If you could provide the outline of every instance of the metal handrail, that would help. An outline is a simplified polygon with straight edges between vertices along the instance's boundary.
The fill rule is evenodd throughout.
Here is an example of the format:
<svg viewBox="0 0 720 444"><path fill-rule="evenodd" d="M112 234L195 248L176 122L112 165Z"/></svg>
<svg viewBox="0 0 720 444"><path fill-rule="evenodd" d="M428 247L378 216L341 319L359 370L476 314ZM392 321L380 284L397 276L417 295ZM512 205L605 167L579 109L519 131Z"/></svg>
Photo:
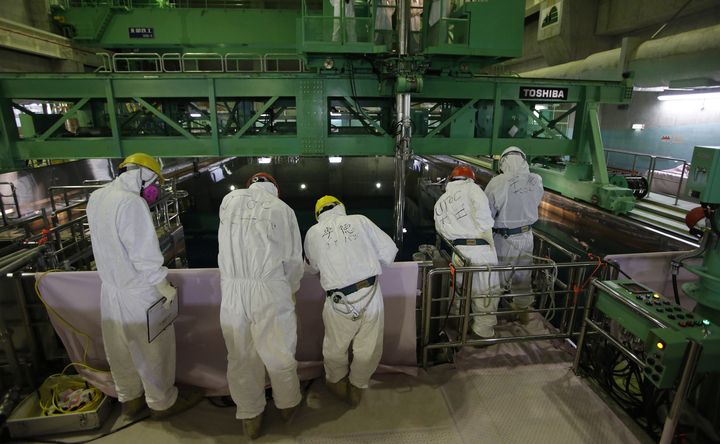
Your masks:
<svg viewBox="0 0 720 444"><path fill-rule="evenodd" d="M646 179L648 183L648 193L651 192L652 183L655 173L657 170L656 166L658 160L668 161L682 163L683 167L679 181L677 190L672 197L675 197L675 205L677 205L682 188L683 181L686 172L689 172L689 162L684 159L643 153L639 153L630 151L613 149L605 149L606 164L608 161L610 153L615 153L633 156L632 166L630 170L634 173L636 171L637 161L638 158L648 158L649 162Z"/></svg>
<svg viewBox="0 0 720 444"><path fill-rule="evenodd" d="M224 56L219 53L213 52L194 52L192 53L183 53L180 60L182 72L190 72L194 73L201 72L225 72ZM220 63L220 69L200 69L199 61L212 61ZM189 61L193 61L196 65L196 69L188 69L186 63Z"/></svg>
<svg viewBox="0 0 720 444"><path fill-rule="evenodd" d="M464 310L459 314L450 315L450 306L444 316L433 316L433 304L447 302L453 298L445 296L433 299L435 276L451 275L451 269L447 267L434 268L425 273L423 285L421 334L422 366L427 367L430 349L455 348L464 346L485 345L507 342L554 339L566 339L574 337L581 332L574 332L576 313L580 308L576 288L583 280L585 270L598 265L596 261L576 261L567 263L547 264L537 264L521 266L505 265L486 265L455 268L454 273L463 276L462 292L455 300L463 304ZM470 309L472 300L509 298L526 295L543 295L552 293L564 303L560 306L528 310L529 312L544 313L554 311L563 313L560 325L556 332L549 333L487 339L468 340L467 333L472 318L484 316L519 313L524 310L496 311L472 313ZM495 294L492 289L480 296L472 296L472 276L476 273L496 273L512 271L550 270L563 269L569 271L567 282L562 282L558 276L551 286L561 288L536 292L522 293ZM431 323L440 319L462 320L458 339L431 343Z"/></svg>
<svg viewBox="0 0 720 444"><path fill-rule="evenodd" d="M303 72L305 67L303 59L299 54L291 53L269 53L263 55L263 72L281 72L279 68L279 61L283 60L296 61L298 62L298 69L291 71L282 71L285 72ZM268 60L274 60L276 63L276 69L270 70L268 66Z"/></svg>
<svg viewBox="0 0 720 444"><path fill-rule="evenodd" d="M95 56L99 57L102 63L97 69L96 72L112 72L113 70L111 55L105 52L97 52Z"/></svg>
<svg viewBox="0 0 720 444"><path fill-rule="evenodd" d="M264 54L248 53L233 53L202 52L198 53L117 53L111 56L105 53L98 53L103 59L103 63L108 65L102 68L104 72L129 73L157 73L161 72L174 73L187 72L191 73L214 72L306 72L307 69L304 58L301 54L293 53L268 53ZM259 62L259 69L243 70L237 68L237 62L243 60ZM281 70L278 64L282 61L290 61L297 62L297 69L287 70ZM201 69L197 63L202 61L211 61L219 64L219 69ZM151 62L150 69L133 67L132 62ZM171 69L170 63L178 64L178 69ZM236 69L229 69L233 61ZM122 67L122 63L126 63L126 69L118 69ZM274 69L270 67L274 62ZM194 68L191 62L195 62Z"/></svg>
<svg viewBox="0 0 720 444"><path fill-rule="evenodd" d="M264 68L264 65L262 56L258 54L248 53L227 53L224 57L224 66L226 72L262 72ZM238 61L250 61L259 62L259 71L253 69L249 70L242 70L238 68ZM234 62L236 69L230 69L230 63Z"/></svg>
<svg viewBox="0 0 720 444"><path fill-rule="evenodd" d="M178 72L183 72L183 66L181 61L182 55L181 53L163 53L161 56L161 64L163 72L175 73ZM167 61L172 61L178 64L178 70L172 70L168 69L166 63Z"/></svg>
<svg viewBox="0 0 720 444"><path fill-rule="evenodd" d="M112 57L112 66L114 72L138 73L145 72L162 72L162 56L158 53L115 53ZM131 69L130 62L137 62L140 61L146 61L153 62L155 66L155 70L141 69L143 70L135 70ZM126 70L118 70L117 63L119 61L126 62L128 69Z"/></svg>
<svg viewBox="0 0 720 444"><path fill-rule="evenodd" d="M453 253L455 255L459 257L463 264L468 264L472 262L469 259L461 253L459 249L449 240L439 233L436 233L436 248L440 249L440 247L443 243L449 247Z"/></svg>
<svg viewBox="0 0 720 444"><path fill-rule="evenodd" d="M0 193L0 212L2 216L3 224L6 225L8 224L8 220L6 206L3 198L7 197L11 197L13 200L12 206L14 206L13 212L14 211L16 215L13 219L19 219L22 217L21 213L15 185L11 182L0 182L0 186L9 186L11 194L7 195Z"/></svg>

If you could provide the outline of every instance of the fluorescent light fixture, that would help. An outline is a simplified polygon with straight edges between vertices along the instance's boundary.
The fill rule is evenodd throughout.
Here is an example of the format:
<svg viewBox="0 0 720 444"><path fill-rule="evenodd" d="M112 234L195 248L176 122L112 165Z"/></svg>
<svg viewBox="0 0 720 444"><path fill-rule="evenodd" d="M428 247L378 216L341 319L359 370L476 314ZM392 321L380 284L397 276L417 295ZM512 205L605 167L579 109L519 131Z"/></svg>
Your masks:
<svg viewBox="0 0 720 444"><path fill-rule="evenodd" d="M230 191L233 191L237 188L233 185L232 185L229 187Z"/></svg>
<svg viewBox="0 0 720 444"><path fill-rule="evenodd" d="M547 105L543 105L539 104L540 105L535 105L535 110L547 110L548 108L548 106Z"/></svg>
<svg viewBox="0 0 720 444"><path fill-rule="evenodd" d="M680 94L673 94L659 95L657 100L664 101L677 101L700 100L720 100L720 92L712 92L710 93L702 93Z"/></svg>
<svg viewBox="0 0 720 444"><path fill-rule="evenodd" d="M270 164L272 160L272 158L270 157L259 157L258 159L258 163L261 164Z"/></svg>
<svg viewBox="0 0 720 444"><path fill-rule="evenodd" d="M338 156L331 156L328 158L329 162L329 163L336 164L341 163L342 161L342 157Z"/></svg>
<svg viewBox="0 0 720 444"><path fill-rule="evenodd" d="M300 189L303 190L305 190L307 188L306 184L302 183L300 185Z"/></svg>
<svg viewBox="0 0 720 444"><path fill-rule="evenodd" d="M645 129L645 124L638 123L633 123L635 124L632 124L631 128L636 131L640 131Z"/></svg>
<svg viewBox="0 0 720 444"><path fill-rule="evenodd" d="M380 182L376 182L375 186L376 186L377 189L380 189L382 185Z"/></svg>
<svg viewBox="0 0 720 444"><path fill-rule="evenodd" d="M198 118L203 116L199 113L190 113L190 117Z"/></svg>

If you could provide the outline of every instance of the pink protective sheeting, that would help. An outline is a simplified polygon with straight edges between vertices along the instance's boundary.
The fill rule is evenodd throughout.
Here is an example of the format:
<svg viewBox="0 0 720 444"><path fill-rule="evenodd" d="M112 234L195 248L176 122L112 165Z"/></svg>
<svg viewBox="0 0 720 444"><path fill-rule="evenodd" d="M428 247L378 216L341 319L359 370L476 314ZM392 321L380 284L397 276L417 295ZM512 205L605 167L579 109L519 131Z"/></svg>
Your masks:
<svg viewBox="0 0 720 444"><path fill-rule="evenodd" d="M674 299L674 294L672 286L671 261L675 257L685 254L686 252L671 251L671 252L640 253L628 254L608 255L604 259L613 261L619 265L621 269L635 280L670 299ZM682 267L677 277L681 306L692 311L696 302L686 297L682 289L682 284L695 281L699 278ZM687 264L693 265L699 263L699 259L687 260ZM619 279L626 278L620 274Z"/></svg>
<svg viewBox="0 0 720 444"><path fill-rule="evenodd" d="M221 297L219 273L218 269L184 269L170 271L167 279L179 288L180 314L175 323L177 354L176 378L178 382L205 388L208 395L228 395L226 376L227 354L219 323L219 310ZM102 341L100 321L100 281L96 272L63 272L47 274L40 282L40 291L47 304L55 310L71 325L89 336L90 341L52 315L51 320L56 331L73 361L82 363L84 346L87 342L87 363L98 369L108 369ZM415 262L396 263L384 269L380 279L385 307L384 349L379 371L393 371L415 375L417 371L416 352L416 324L415 315L418 267ZM296 311L298 318L298 345L296 354L301 379L311 379L322 375L322 341L324 333L321 313L325 298L317 275L306 275L297 296ZM86 379L110 396L116 396L112 379L109 373L97 373L77 368Z"/></svg>

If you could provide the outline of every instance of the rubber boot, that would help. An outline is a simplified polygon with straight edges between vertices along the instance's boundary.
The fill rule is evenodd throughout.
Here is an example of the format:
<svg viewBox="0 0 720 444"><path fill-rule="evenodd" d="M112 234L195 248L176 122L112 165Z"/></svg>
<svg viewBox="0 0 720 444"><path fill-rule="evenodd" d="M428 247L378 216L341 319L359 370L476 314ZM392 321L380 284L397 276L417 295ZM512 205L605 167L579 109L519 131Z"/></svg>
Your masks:
<svg viewBox="0 0 720 444"><path fill-rule="evenodd" d="M121 411L122 415L126 420L131 421L136 419L143 415L140 415L145 412L147 408L147 406L144 395L139 397L132 400L121 403Z"/></svg>
<svg viewBox="0 0 720 444"><path fill-rule="evenodd" d="M283 409L279 409L281 416L286 423L290 423L293 419L299 409L299 404L297 405L289 408Z"/></svg>
<svg viewBox="0 0 720 444"><path fill-rule="evenodd" d="M348 382L348 378L347 376L337 382L333 383L326 379L325 383L330 392L331 392L339 398L344 401L347 399L348 387L349 383Z"/></svg>
<svg viewBox="0 0 720 444"><path fill-rule="evenodd" d="M519 305L515 303L510 303L510 308L514 311L519 310L523 310L522 312L516 313L518 322L524 325L527 325L530 319L530 310L533 306L524 307Z"/></svg>
<svg viewBox="0 0 720 444"><path fill-rule="evenodd" d="M491 339L496 337L494 329L491 329L492 332L486 332L491 334L488 336L482 336L471 330L469 330L467 336L467 340L474 340ZM475 348L478 349L484 348L492 344L477 344L472 346Z"/></svg>
<svg viewBox="0 0 720 444"><path fill-rule="evenodd" d="M198 404L204 397L201 391L195 388L191 388L189 389L184 389L179 391L176 401L172 406L164 410L151 410L152 419L164 419L187 410Z"/></svg>
<svg viewBox="0 0 720 444"><path fill-rule="evenodd" d="M356 407L360 403L363 393L363 389L357 387L350 383L349 385L347 401L352 407Z"/></svg>
<svg viewBox="0 0 720 444"><path fill-rule="evenodd" d="M250 439L255 439L259 437L261 432L263 413L253 418L247 419L243 419L242 422L245 435Z"/></svg>

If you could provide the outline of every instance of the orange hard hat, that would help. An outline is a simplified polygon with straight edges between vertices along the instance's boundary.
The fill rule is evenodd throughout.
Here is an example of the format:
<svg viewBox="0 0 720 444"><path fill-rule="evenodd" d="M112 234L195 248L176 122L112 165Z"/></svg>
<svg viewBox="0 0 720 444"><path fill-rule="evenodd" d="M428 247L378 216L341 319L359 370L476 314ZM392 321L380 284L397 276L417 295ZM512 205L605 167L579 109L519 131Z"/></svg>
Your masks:
<svg viewBox="0 0 720 444"><path fill-rule="evenodd" d="M708 216L705 207L696 207L688 212L685 217L685 222L689 229L691 234L696 235L702 235L702 230L696 228L697 224Z"/></svg>
<svg viewBox="0 0 720 444"><path fill-rule="evenodd" d="M255 174L249 178L245 186L248 187L253 183L262 182L271 182L279 192L279 187L277 182L275 178L271 175L267 173L261 172Z"/></svg>
<svg viewBox="0 0 720 444"><path fill-rule="evenodd" d="M449 177L451 181L455 179L461 178L465 178L470 179L474 181L475 180L475 176L473 171L470 167L466 166L456 166L452 171Z"/></svg>

